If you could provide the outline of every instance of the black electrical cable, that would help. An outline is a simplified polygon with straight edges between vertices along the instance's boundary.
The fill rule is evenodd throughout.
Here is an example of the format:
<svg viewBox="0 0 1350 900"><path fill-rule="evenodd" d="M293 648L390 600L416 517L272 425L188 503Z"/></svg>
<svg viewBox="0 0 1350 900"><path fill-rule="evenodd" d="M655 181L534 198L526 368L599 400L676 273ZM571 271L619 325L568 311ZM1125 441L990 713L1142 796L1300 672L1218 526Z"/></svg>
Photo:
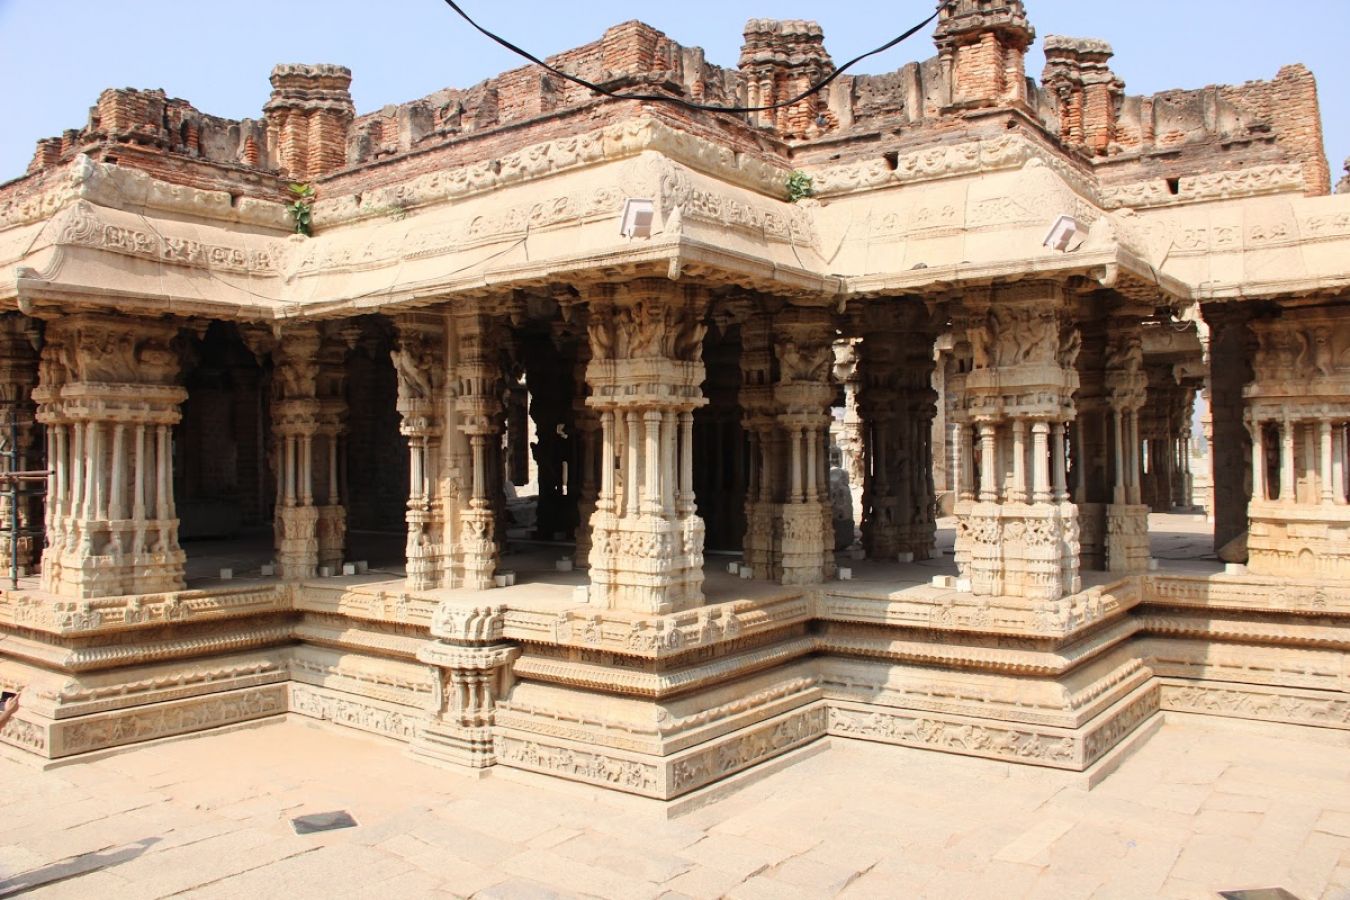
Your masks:
<svg viewBox="0 0 1350 900"><path fill-rule="evenodd" d="M770 105L747 107L732 107L701 104L668 95L615 92L557 68L483 27L473 19L453 0L443 0L447 5L476 30L499 45L557 76L601 95L615 99L673 103L693 110L737 114L770 111L792 106L826 87L851 67L863 60L891 49L909 38L934 21L938 15L938 10L926 19L880 47L860 55L834 70L832 74L792 98Z"/></svg>

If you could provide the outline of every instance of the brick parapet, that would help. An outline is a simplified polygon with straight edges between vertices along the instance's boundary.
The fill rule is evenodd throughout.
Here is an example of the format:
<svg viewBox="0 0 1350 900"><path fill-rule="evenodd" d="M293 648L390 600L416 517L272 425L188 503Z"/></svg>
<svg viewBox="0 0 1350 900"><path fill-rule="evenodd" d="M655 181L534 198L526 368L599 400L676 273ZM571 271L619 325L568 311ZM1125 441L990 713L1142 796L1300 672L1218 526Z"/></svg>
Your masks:
<svg viewBox="0 0 1350 900"><path fill-rule="evenodd" d="M733 152L753 154L785 167L860 159L962 140L991 129L990 110L1023 110L1030 128L1043 130L1049 143L1092 156L1095 176L1103 185L1162 178L1172 181L1225 169L1294 163L1301 167L1308 194L1327 193L1332 178L1323 151L1315 80L1303 66L1286 66L1274 80L1126 98L1108 64L1111 49L1104 42L1078 39L1067 49L1051 38L1044 89L1027 81L1022 71L1025 47L1034 35L1021 4L963 0L950 7L935 35L940 56L881 75L842 75L827 92L771 114L734 116L700 113L669 105L608 100L533 67L519 68L464 90L449 89L357 117L350 101L350 71L338 66L281 66L273 73L274 91L260 121L211 117L161 91L110 90L101 95L86 127L39 142L27 179L64 164L80 153L146 170L166 181L275 200L286 179L324 182L326 198L396 184L440 168L504 157L520 149L642 114L655 115L680 129L712 138ZM558 67L616 89L670 94L718 104L776 103L833 71L819 27L811 22L750 20L738 69L719 68L641 21L614 25L598 40L549 58ZM20 182L0 187L0 201L35 188Z"/></svg>

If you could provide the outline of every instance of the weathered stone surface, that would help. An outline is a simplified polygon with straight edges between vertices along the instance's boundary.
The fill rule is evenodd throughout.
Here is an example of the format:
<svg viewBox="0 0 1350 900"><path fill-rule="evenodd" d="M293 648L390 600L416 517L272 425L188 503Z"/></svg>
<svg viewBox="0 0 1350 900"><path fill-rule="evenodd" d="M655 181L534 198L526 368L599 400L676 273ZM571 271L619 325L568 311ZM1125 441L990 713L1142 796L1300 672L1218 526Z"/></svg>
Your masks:
<svg viewBox="0 0 1350 900"><path fill-rule="evenodd" d="M501 765L665 800L692 794L831 735L1081 771L1152 727L1159 708L1347 729L1343 648L1350 614L1350 270L1350 197L1329 191L1312 73L1289 65L1271 81L1127 98L1102 40L1050 37L1042 84L1026 79L1024 55L1035 34L1023 3L962 0L941 5L934 59L882 76L851 75L779 109L732 115L649 101L608 101L529 67L358 117L342 66L278 65L261 121L218 120L158 91L104 91L86 128L41 142L29 173L0 187L0 387L2 472L47 473L47 494L0 499L0 546L39 574L0 594L0 688L25 692L0 741L52 759L293 712L406 742L417 755L475 770ZM720 69L641 22L624 23L555 60L604 83L717 104L780 104L834 71L818 24L752 19L736 69ZM875 861L775 858L731 884L689 878L691 890L841 890ZM655 893L598 870L605 853L563 840L522 853L505 871L522 879L546 871L575 891ZM1220 558L1250 565L1221 572L1209 550L1173 560L1152 522L1192 503L1204 481ZM180 543L178 502L198 517L226 517L248 536L271 529L271 549ZM532 485L534 528L508 530L512 483ZM1013 866L1067 834L1052 823L998 861ZM286 212L290 180L316 190L308 230ZM1192 422L1202 407L1212 472L1193 472ZM858 495L854 580L836 582L836 551L853 546ZM650 871L677 882L684 864L651 857ZM813 196L787 196L793 172L808 176ZM1093 886L1036 883L1048 895ZM940 493L956 519L938 526Z"/></svg>

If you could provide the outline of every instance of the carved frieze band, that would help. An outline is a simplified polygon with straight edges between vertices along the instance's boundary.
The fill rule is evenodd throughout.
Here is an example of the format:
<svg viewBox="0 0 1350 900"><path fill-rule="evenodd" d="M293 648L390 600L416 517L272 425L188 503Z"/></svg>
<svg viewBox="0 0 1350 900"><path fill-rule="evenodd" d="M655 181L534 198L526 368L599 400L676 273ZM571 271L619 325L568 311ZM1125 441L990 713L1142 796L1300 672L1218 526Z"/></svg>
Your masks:
<svg viewBox="0 0 1350 900"><path fill-rule="evenodd" d="M664 799L677 797L808 743L826 734L827 712L823 704L814 704L700 746L695 750L668 757L654 757L616 752L597 752L588 747L502 729L497 736L497 753L502 764L556 775L642 795Z"/></svg>
<svg viewBox="0 0 1350 900"><path fill-rule="evenodd" d="M1229 683L1163 680L1161 684L1162 708L1167 710L1338 728L1350 728L1350 697L1343 693L1285 690Z"/></svg>
<svg viewBox="0 0 1350 900"><path fill-rule="evenodd" d="M66 721L58 720L50 725L49 758L56 758L181 734L192 733L212 728L280 714L286 711L286 685L277 684L167 703L160 703Z"/></svg>

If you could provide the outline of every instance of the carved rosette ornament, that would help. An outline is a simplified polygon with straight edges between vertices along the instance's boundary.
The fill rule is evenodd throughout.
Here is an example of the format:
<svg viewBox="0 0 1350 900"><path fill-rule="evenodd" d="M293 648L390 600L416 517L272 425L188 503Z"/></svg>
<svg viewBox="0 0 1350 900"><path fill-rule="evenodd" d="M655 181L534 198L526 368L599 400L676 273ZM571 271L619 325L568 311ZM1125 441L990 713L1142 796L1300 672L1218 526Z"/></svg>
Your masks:
<svg viewBox="0 0 1350 900"><path fill-rule="evenodd" d="M591 601L602 607L661 613L681 611L702 604L704 524L696 512L693 488L693 411L707 402L700 389L706 374L701 358L707 297L699 290L664 281L643 280L596 290L591 300L588 324L591 358L585 371L591 394L586 403L599 414L601 429L601 484L591 524Z"/></svg>
<svg viewBox="0 0 1350 900"><path fill-rule="evenodd" d="M1350 505L1347 501L1347 430L1350 420L1350 313L1336 305L1286 308L1279 318L1254 320L1251 325L1259 346L1253 364L1255 378L1245 389L1247 430L1252 436L1251 493L1247 547L1249 568L1257 574L1317 578L1350 578Z"/></svg>
<svg viewBox="0 0 1350 900"><path fill-rule="evenodd" d="M406 510L407 535L405 556L408 587L413 590L427 590L442 586L445 567L446 511L439 473L442 449L446 368L446 322L442 314L406 313L395 317L396 340L391 355L397 379L397 407L401 417L400 432L407 438L409 447L409 493Z"/></svg>
<svg viewBox="0 0 1350 900"><path fill-rule="evenodd" d="M505 607L445 601L436 608L431 627L432 642L419 649L417 659L431 667L435 689L433 701L411 747L411 752L474 768L484 768L496 764L493 730L496 703L511 688L511 665L521 650L501 640Z"/></svg>
<svg viewBox="0 0 1350 900"><path fill-rule="evenodd" d="M1080 346L1076 327L1065 320L1063 291L1058 284L1042 283L967 292L955 317L969 361L962 402L956 411L958 444L962 449L961 481L958 486L956 556L963 588L977 595L1019 597L1051 602L1080 589L1077 509L1070 500L1066 480L1066 423L1074 419L1073 393L1080 387L1075 363Z"/></svg>
<svg viewBox="0 0 1350 900"><path fill-rule="evenodd" d="M186 391L174 383L178 374L177 325L169 322L79 314L62 316L47 325L39 370L39 386L32 391L38 421L46 426L51 477L48 496L47 547L43 557L43 589L55 594L86 598L182 589L185 556L178 544L178 524L172 491L172 428L179 420Z"/></svg>

